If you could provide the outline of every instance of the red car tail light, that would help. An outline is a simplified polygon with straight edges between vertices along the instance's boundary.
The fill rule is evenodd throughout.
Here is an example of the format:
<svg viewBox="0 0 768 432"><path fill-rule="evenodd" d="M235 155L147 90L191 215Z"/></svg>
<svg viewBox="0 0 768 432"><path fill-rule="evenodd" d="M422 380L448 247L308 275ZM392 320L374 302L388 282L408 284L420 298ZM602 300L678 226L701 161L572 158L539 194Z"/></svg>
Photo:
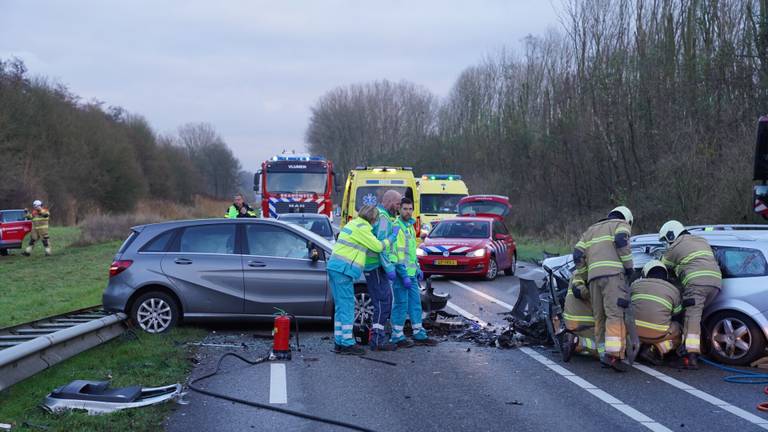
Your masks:
<svg viewBox="0 0 768 432"><path fill-rule="evenodd" d="M133 262L132 260L117 260L112 262L109 269L109 276L111 277L115 276L119 274L130 267Z"/></svg>

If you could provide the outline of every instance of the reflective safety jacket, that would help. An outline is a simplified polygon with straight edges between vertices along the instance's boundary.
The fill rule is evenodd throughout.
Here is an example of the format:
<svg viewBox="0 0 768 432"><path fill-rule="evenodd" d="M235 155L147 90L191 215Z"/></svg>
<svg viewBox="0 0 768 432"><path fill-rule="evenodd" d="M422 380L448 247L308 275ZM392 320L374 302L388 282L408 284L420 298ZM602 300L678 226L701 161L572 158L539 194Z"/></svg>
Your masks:
<svg viewBox="0 0 768 432"><path fill-rule="evenodd" d="M386 271L390 271L389 267L394 266L397 261L397 254L394 245L389 245L382 251L381 255L377 252L369 250L365 260L365 271L372 271L380 266L384 266ZM372 227L372 232L377 239L382 240L389 238L392 235L394 226L397 222L396 217L389 214L389 212L382 207L378 205L379 218Z"/></svg>
<svg viewBox="0 0 768 432"><path fill-rule="evenodd" d="M400 232L398 233L397 240L395 247L397 255L396 267L399 275L404 276L415 277L419 268L418 261L416 254L416 235L414 225L416 221L413 219L404 222L402 218L397 218L397 223L400 227Z"/></svg>
<svg viewBox="0 0 768 432"><path fill-rule="evenodd" d="M366 259L367 253L371 252L377 255L391 246L389 239L380 240L376 238L372 232L372 226L364 219L358 217L347 223L341 231L337 240L333 248L332 254L327 265L327 269L339 272L356 279L361 276Z"/></svg>
<svg viewBox="0 0 768 432"><path fill-rule="evenodd" d="M620 274L633 269L633 263L630 243L631 227L626 221L618 219L605 219L589 227L575 247L573 254L576 270L574 274L574 284L583 285L597 278Z"/></svg>
<svg viewBox="0 0 768 432"><path fill-rule="evenodd" d="M241 214L239 210L235 204L232 204L227 210L225 214L225 218L253 217L257 217L256 211L247 204L244 203L243 205L246 209L246 214Z"/></svg>
<svg viewBox="0 0 768 432"><path fill-rule="evenodd" d="M42 208L38 209L34 209L30 212L25 215L25 218L32 221L34 229L45 229L49 228L49 220L50 214L47 208Z"/></svg>
<svg viewBox="0 0 768 432"><path fill-rule="evenodd" d="M711 286L720 289L722 277L720 269L709 243L703 238L688 234L682 234L674 241L664 255L662 261L667 268L674 270L677 278L685 288L690 284L702 286Z"/></svg>
<svg viewBox="0 0 768 432"><path fill-rule="evenodd" d="M663 279L649 278L643 278L635 281L631 286L631 299L637 331L640 337L652 339L666 335L672 321L672 316L682 311L681 294L677 287Z"/></svg>

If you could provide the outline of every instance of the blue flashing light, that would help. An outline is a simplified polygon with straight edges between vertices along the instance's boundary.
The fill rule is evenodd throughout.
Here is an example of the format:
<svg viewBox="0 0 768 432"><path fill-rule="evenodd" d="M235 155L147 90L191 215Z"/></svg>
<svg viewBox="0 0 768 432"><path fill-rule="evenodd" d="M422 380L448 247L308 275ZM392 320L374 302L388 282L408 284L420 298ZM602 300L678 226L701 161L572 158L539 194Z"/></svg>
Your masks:
<svg viewBox="0 0 768 432"><path fill-rule="evenodd" d="M425 174L421 176L423 180L460 180L463 178L459 175L451 174Z"/></svg>

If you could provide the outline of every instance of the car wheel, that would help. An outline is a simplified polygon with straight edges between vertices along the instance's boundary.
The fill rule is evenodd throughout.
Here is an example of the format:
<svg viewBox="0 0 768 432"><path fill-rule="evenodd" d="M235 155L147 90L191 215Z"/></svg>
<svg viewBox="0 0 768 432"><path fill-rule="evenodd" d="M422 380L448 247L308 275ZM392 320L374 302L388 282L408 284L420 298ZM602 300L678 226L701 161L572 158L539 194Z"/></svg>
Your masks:
<svg viewBox="0 0 768 432"><path fill-rule="evenodd" d="M0 256L8 256L9 254L8 249L0 249Z"/></svg>
<svg viewBox="0 0 768 432"><path fill-rule="evenodd" d="M146 332L155 334L162 333L167 331L178 323L180 316L180 310L175 300L169 295L163 292L157 291L142 294L133 304L130 315L134 323Z"/></svg>
<svg viewBox="0 0 768 432"><path fill-rule="evenodd" d="M709 353L716 361L726 364L737 365L748 365L758 358L764 355L766 344L765 338L761 330L752 319L741 313L733 311L720 311L708 320L708 331L710 348Z"/></svg>
<svg viewBox="0 0 768 432"><path fill-rule="evenodd" d="M498 265L496 261L495 257L491 256L489 259L488 269L486 273L485 278L486 280L491 281L495 279L498 275Z"/></svg>
<svg viewBox="0 0 768 432"><path fill-rule="evenodd" d="M504 270L505 275L510 276L514 276L516 271L516 263L517 259L516 254L513 254L512 258L512 262L510 268Z"/></svg>
<svg viewBox="0 0 768 432"><path fill-rule="evenodd" d="M354 312L354 323L362 325L362 324L371 324L374 310L371 296L370 295L367 290L367 286L363 285L356 285L354 299L355 297Z"/></svg>

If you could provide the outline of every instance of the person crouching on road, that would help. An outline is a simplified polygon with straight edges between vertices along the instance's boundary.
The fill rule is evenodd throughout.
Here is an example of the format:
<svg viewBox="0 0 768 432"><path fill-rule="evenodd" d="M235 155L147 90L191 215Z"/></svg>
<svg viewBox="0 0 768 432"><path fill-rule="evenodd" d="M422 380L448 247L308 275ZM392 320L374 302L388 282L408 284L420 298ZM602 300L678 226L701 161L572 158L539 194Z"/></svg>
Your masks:
<svg viewBox="0 0 768 432"><path fill-rule="evenodd" d="M234 201L232 205L228 208L225 214L225 218L253 218L257 217L256 211L245 202L243 196L240 194L236 194L234 197Z"/></svg>
<svg viewBox="0 0 768 432"><path fill-rule="evenodd" d="M391 284L397 277L394 264L397 260L396 253L394 246L397 236L392 237L394 232L399 230L397 223L397 215L402 197L400 193L394 190L387 190L383 196L380 204L377 208L379 215L378 219L372 227L373 234L380 240L391 238L395 239L391 245L379 255L369 250L366 258L364 272L369 293L373 302L372 333L370 348L374 351L395 351L397 346L389 342L386 334L385 325L390 318L392 305L392 289Z"/></svg>
<svg viewBox="0 0 768 432"><path fill-rule="evenodd" d="M598 348L594 338L594 329L595 321L589 297L589 292L581 276L584 272L577 271L571 279L567 291L564 304L563 315L566 331L563 337L561 354L563 362L569 362L574 353L587 354L599 358L603 353Z"/></svg>
<svg viewBox="0 0 768 432"><path fill-rule="evenodd" d="M32 221L33 226L29 243L22 255L29 257L30 256L34 246L38 240L42 240L43 246L44 246L45 256L51 256L51 249L49 241L49 221L50 213L47 208L43 207L43 203L39 200L35 200L33 203L33 208L31 212L27 212L25 218Z"/></svg>
<svg viewBox="0 0 768 432"><path fill-rule="evenodd" d="M659 366L663 364L663 358L665 354L675 349L680 345L682 332L680 324L672 320L673 315L680 313L682 309L681 293L679 289L668 281L668 270L660 260L651 260L642 269L642 278L635 281L631 286L631 301L634 312L635 324L640 341L644 344L639 353L639 357L646 362Z"/></svg>
<svg viewBox="0 0 768 432"><path fill-rule="evenodd" d="M356 355L362 355L366 353L362 347L356 346L353 334L354 308L354 281L361 276L368 251L377 254L389 249L391 244L396 240L397 230L388 238L379 241L372 233L372 225L378 220L378 210L372 206L364 206L358 213L358 217L347 223L340 233L327 266L327 270L335 306L334 317L334 351L339 354Z"/></svg>
<svg viewBox="0 0 768 432"><path fill-rule="evenodd" d="M660 240L669 246L661 261L668 269L673 269L677 278L683 286L683 305L685 309L683 335L684 341L678 352L682 356L677 366L684 369L698 369L698 356L701 351L701 319L704 308L711 303L720 291L722 284L722 275L719 265L707 240L701 237L691 235L679 221L671 220L662 226L659 233Z"/></svg>
<svg viewBox="0 0 768 432"><path fill-rule="evenodd" d="M589 289L589 297L592 304L595 323L595 337L599 350L606 350L601 361L605 367L609 367L618 372L624 372L629 369L621 362L625 355L625 341L627 334L624 318L624 310L630 303L627 287L628 279L634 270L630 244L631 226L634 220L631 212L627 207L621 206L612 210L605 219L599 221L587 229L575 247L573 257L577 272L583 277Z"/></svg>
<svg viewBox="0 0 768 432"><path fill-rule="evenodd" d="M437 341L428 337L426 332L422 325L422 314L421 295L419 281L423 279L423 274L420 270L416 253L416 235L414 227L415 220L412 218L414 207L413 201L405 197L401 199L400 210L400 217L396 220L400 229L396 244L397 262L395 267L397 276L392 285L393 299L393 304L391 316L392 330L391 343L395 344L400 348L407 348L416 345L433 346L437 345ZM403 331L407 313L410 318L413 334L413 341L406 338Z"/></svg>

